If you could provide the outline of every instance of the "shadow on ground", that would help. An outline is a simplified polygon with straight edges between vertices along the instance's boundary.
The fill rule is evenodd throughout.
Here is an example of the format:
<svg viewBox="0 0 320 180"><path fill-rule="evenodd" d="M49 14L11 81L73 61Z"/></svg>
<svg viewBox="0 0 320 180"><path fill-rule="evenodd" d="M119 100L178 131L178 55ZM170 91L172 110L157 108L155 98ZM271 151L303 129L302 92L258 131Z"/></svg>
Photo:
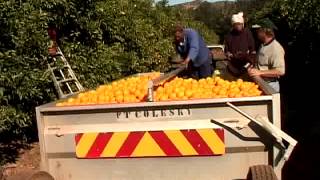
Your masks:
<svg viewBox="0 0 320 180"><path fill-rule="evenodd" d="M13 142L9 143L0 143L0 165L3 165L9 163L15 163L17 159L18 158L21 151L21 149L28 149L30 148L29 144L22 142Z"/></svg>

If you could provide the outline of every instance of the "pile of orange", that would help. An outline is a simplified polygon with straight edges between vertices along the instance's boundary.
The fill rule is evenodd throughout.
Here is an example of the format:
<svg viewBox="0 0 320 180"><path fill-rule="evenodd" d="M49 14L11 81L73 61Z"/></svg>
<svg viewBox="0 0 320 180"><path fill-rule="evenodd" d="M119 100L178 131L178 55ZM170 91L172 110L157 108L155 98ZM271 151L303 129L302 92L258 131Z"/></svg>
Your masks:
<svg viewBox="0 0 320 180"><path fill-rule="evenodd" d="M184 100L210 98L232 98L256 96L260 96L263 92L259 90L259 86L252 82L246 82L240 79L231 82L218 77L209 77L205 79L196 80L194 79L184 79L176 77L170 81L166 82L159 86L154 91L154 95L155 101ZM100 86L95 90L81 93L74 97L58 103L55 105L60 106L88 105L95 104L124 103L130 103L145 102L147 97L148 89L147 85L149 80L160 76L160 73L156 72L157 73L151 73L145 76L131 77L113 82L110 84Z"/></svg>
<svg viewBox="0 0 320 180"><path fill-rule="evenodd" d="M87 92L80 93L75 97L69 98L65 101L57 103L56 106L66 106L83 105L98 104L121 103L129 103L142 102L146 101L147 93L147 84L148 80L153 79L160 76L159 71L154 73L150 73L143 76L131 77L124 79L112 82L111 84L99 86L96 90L92 90Z"/></svg>
<svg viewBox="0 0 320 180"><path fill-rule="evenodd" d="M199 81L192 79L188 79L176 78L171 81L166 83L162 86L158 87L154 93L156 101L179 100L197 99L206 98L235 98L242 97L259 96L263 93L259 89L258 85L252 82L244 82L243 80L239 79L236 81L229 82L231 81L224 80L219 77L215 77L213 78L209 77L205 79L200 79Z"/></svg>

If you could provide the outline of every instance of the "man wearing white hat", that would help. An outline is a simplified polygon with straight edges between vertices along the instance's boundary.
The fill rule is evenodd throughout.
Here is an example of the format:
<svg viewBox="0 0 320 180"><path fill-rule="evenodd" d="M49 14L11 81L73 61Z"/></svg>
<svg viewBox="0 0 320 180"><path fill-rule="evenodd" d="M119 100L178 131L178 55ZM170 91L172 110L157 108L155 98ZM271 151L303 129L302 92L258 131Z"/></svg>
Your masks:
<svg viewBox="0 0 320 180"><path fill-rule="evenodd" d="M231 21L232 25L232 29L230 33L226 36L225 41L225 49L226 55L230 61L229 60L228 66L228 70L232 75L237 77L240 76L246 72L246 70L243 65L247 64L247 62L251 60L250 55L255 54L255 44L254 39L252 33L248 29L244 27L244 21L243 14L244 13L240 12L237 14L232 15ZM255 62L250 62L253 63Z"/></svg>

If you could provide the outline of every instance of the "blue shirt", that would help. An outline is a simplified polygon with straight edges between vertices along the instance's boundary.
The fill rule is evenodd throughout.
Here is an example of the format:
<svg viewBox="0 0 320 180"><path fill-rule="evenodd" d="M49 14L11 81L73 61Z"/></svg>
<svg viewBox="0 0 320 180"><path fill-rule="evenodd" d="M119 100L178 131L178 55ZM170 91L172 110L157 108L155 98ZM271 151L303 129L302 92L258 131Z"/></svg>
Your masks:
<svg viewBox="0 0 320 180"><path fill-rule="evenodd" d="M183 43L176 45L176 49L180 56L185 59L185 58L189 57L195 67L198 67L206 63L210 63L210 52L202 37L200 36L198 32L192 29L184 29L185 39Z"/></svg>

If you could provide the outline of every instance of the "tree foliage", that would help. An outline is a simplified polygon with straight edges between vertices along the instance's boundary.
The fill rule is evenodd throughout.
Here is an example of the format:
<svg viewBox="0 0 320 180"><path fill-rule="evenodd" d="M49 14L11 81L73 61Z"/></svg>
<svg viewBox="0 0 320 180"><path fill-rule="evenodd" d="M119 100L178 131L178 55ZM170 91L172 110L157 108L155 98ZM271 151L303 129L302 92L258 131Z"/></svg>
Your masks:
<svg viewBox="0 0 320 180"><path fill-rule="evenodd" d="M0 122L0 142L4 142L7 137L23 137L26 135L22 132L30 127L31 120L34 116L33 112L35 106L42 104L51 100L53 92L51 83L44 73L46 66L44 59L46 52L48 39L46 34L47 20L47 14L36 6L27 2L10 0L12 1L5 1L0 3L0 51L0 101L1 105Z"/></svg>

